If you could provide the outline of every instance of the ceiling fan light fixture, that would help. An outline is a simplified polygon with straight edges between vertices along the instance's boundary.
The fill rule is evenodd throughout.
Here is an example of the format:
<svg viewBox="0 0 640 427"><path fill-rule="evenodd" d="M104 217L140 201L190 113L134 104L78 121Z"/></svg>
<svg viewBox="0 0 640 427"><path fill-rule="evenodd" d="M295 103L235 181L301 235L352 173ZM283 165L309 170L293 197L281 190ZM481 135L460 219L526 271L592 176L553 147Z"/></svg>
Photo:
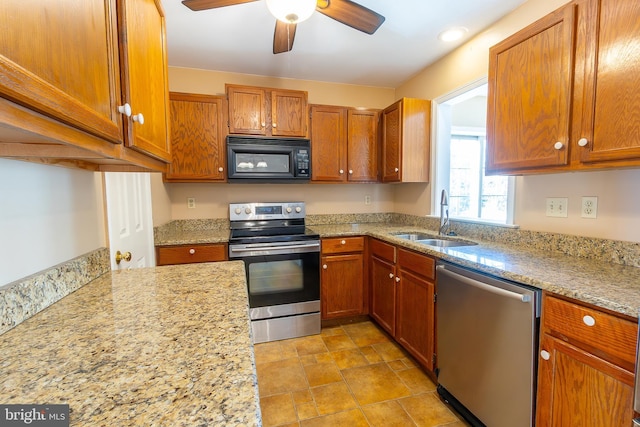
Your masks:
<svg viewBox="0 0 640 427"><path fill-rule="evenodd" d="M293 24L301 22L309 18L315 10L316 6L316 0L266 0L267 7L270 12L276 19L289 24Z"/></svg>
<svg viewBox="0 0 640 427"><path fill-rule="evenodd" d="M468 29L464 27L454 27L441 32L438 36L439 39L444 42L450 42L458 40L464 37L468 33Z"/></svg>

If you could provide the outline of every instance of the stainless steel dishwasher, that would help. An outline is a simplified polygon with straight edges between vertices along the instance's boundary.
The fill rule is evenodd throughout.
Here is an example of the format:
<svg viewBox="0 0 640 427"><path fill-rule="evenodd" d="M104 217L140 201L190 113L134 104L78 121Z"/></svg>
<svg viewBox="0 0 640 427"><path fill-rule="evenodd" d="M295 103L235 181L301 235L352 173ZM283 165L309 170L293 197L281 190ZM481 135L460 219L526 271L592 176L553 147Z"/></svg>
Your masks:
<svg viewBox="0 0 640 427"><path fill-rule="evenodd" d="M437 268L437 331L438 393L455 408L474 426L505 427L534 426L535 389L537 366L537 355L541 290L489 276L444 262L439 262Z"/></svg>

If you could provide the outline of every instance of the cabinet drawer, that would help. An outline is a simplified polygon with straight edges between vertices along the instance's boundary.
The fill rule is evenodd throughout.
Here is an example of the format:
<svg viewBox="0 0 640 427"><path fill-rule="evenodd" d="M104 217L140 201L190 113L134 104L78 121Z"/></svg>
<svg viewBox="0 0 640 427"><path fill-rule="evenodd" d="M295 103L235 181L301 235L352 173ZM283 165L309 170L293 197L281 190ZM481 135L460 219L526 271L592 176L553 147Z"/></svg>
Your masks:
<svg viewBox="0 0 640 427"><path fill-rule="evenodd" d="M398 264L401 269L410 271L416 274L429 279L435 279L435 259L426 255L418 254L418 253L402 249L398 249Z"/></svg>
<svg viewBox="0 0 640 427"><path fill-rule="evenodd" d="M213 244L211 245L187 245L159 247L156 248L156 262L158 266L164 265L193 263L208 262L223 261L227 260L227 250L225 244Z"/></svg>
<svg viewBox="0 0 640 427"><path fill-rule="evenodd" d="M637 323L595 309L546 295L543 301L544 321L544 327L551 334L580 347L588 346L595 353L605 359L613 362L633 371L635 360L637 329Z"/></svg>
<svg viewBox="0 0 640 427"><path fill-rule="evenodd" d="M322 239L322 253L325 254L339 253L358 252L362 252L364 249L364 237L347 237L343 238L332 238Z"/></svg>
<svg viewBox="0 0 640 427"><path fill-rule="evenodd" d="M396 250L395 246L376 239L371 239L369 245L370 250L372 255L378 258L386 260L394 264L396 263Z"/></svg>

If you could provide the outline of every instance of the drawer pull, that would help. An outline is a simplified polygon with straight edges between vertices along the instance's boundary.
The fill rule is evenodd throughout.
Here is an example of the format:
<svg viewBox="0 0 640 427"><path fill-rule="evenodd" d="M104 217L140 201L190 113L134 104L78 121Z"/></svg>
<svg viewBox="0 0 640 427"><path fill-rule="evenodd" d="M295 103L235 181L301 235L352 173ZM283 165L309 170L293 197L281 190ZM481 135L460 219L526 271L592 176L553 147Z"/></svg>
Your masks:
<svg viewBox="0 0 640 427"><path fill-rule="evenodd" d="M550 353L548 351L544 350L543 349L540 353L542 359L547 360L551 359L550 358Z"/></svg>
<svg viewBox="0 0 640 427"><path fill-rule="evenodd" d="M341 244L344 245L346 244L346 241L345 240L341 240Z"/></svg>
<svg viewBox="0 0 640 427"><path fill-rule="evenodd" d="M327 264L323 264L322 268L325 270L328 268Z"/></svg>
<svg viewBox="0 0 640 427"><path fill-rule="evenodd" d="M596 321L595 320L592 316L586 315L583 318L583 323L584 321L585 325L590 326L590 327L595 325Z"/></svg>
<svg viewBox="0 0 640 427"><path fill-rule="evenodd" d="M392 273L390 273L389 276L389 278L393 279L394 278L394 274Z"/></svg>
<svg viewBox="0 0 640 427"><path fill-rule="evenodd" d="M189 250L189 253L192 255L196 253L196 250L192 248L192 249Z"/></svg>
<svg viewBox="0 0 640 427"><path fill-rule="evenodd" d="M401 279L399 279L401 278L396 276L395 280L396 282L400 282Z"/></svg>

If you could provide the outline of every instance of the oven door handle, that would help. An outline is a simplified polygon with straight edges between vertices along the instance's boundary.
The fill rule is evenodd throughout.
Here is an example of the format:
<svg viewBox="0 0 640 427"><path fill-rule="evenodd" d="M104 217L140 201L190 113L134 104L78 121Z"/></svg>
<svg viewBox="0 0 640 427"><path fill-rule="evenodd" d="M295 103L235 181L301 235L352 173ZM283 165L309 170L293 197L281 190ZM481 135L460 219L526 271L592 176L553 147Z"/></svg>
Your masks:
<svg viewBox="0 0 640 427"><path fill-rule="evenodd" d="M248 245L244 246L246 247L238 248L234 247L230 247L230 252L251 252L262 251L285 250L291 249L312 248L318 248L319 250L320 244L318 243L313 243L311 244L306 244L279 246L258 246L259 244L254 245L256 246Z"/></svg>

